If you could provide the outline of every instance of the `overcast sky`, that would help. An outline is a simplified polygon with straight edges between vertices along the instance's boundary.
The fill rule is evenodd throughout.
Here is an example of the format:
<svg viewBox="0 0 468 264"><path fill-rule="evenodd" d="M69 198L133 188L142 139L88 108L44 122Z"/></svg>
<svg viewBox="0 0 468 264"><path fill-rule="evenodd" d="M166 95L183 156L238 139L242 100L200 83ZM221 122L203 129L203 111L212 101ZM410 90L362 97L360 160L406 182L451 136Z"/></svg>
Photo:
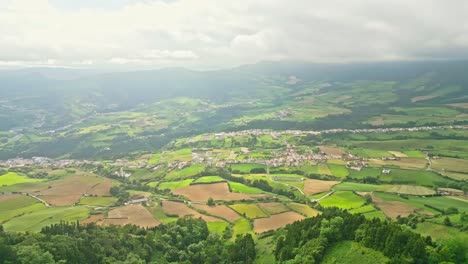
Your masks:
<svg viewBox="0 0 468 264"><path fill-rule="evenodd" d="M468 58L468 1L464 0L366 0L319 1L311 0L106 0L0 0L0 67L19 66L58 66L96 68L153 68L179 66L202 69L221 68L267 60L302 60L316 62L331 62L438 59L459 59Z"/></svg>

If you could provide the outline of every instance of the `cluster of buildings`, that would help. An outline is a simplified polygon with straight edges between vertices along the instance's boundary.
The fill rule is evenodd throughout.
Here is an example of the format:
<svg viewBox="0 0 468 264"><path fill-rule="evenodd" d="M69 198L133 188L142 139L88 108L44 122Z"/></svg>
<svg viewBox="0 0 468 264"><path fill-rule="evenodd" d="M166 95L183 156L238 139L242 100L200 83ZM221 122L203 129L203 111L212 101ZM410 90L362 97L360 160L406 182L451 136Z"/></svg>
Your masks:
<svg viewBox="0 0 468 264"><path fill-rule="evenodd" d="M4 161L0 160L0 167L9 168L16 168L32 166L45 167L52 167L63 168L71 166L78 166L88 164L96 165L100 165L102 163L98 161L78 160L67 159L61 160L56 160L44 157L33 157L29 159L23 158L17 158L6 160Z"/></svg>

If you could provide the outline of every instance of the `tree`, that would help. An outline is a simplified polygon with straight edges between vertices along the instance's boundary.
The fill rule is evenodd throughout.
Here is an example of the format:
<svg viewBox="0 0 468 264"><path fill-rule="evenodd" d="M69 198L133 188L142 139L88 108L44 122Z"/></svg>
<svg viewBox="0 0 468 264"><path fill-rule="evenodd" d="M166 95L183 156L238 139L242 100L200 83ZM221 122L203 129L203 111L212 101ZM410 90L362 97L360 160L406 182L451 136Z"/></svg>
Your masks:
<svg viewBox="0 0 468 264"><path fill-rule="evenodd" d="M215 202L213 198L211 197L209 197L207 203L208 206L215 206Z"/></svg>
<svg viewBox="0 0 468 264"><path fill-rule="evenodd" d="M22 246L18 249L17 256L19 263L25 264L29 264L33 263L38 264L51 264L56 263L53 258L52 253L51 255L48 251L44 252L40 249L38 245L34 245L30 246Z"/></svg>
<svg viewBox="0 0 468 264"><path fill-rule="evenodd" d="M449 216L445 217L444 222L443 220L444 225L448 226L452 226L452 224L449 217L447 217Z"/></svg>

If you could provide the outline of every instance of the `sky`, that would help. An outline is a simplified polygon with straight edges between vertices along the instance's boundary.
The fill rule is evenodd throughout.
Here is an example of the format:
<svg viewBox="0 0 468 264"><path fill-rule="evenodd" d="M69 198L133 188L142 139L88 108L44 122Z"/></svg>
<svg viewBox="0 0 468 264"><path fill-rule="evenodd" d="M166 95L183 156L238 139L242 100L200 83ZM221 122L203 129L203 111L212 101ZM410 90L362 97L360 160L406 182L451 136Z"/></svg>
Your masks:
<svg viewBox="0 0 468 264"><path fill-rule="evenodd" d="M184 67L196 69L211 69L224 68L264 61L302 61L334 63L372 61L468 59L468 0L330 0L326 1L304 0L83 0L0 0L0 67L23 67L34 66L88 68L111 68L134 69L172 67Z"/></svg>

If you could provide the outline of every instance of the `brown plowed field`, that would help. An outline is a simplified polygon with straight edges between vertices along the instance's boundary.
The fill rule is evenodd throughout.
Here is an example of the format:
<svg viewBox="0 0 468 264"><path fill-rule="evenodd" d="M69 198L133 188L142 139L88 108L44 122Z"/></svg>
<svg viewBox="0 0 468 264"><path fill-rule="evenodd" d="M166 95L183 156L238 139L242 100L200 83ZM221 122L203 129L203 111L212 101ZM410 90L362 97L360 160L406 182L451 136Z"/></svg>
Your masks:
<svg viewBox="0 0 468 264"><path fill-rule="evenodd" d="M4 194L0 195L0 202L2 202L18 198L22 196L23 195L17 194Z"/></svg>
<svg viewBox="0 0 468 264"><path fill-rule="evenodd" d="M108 217L98 220L97 223L99 225L122 225L131 224L136 225L142 227L152 227L156 226L160 224L160 222L154 218L152 214L145 208L141 205L129 205L127 206L119 207L112 210L108 212Z"/></svg>
<svg viewBox="0 0 468 264"><path fill-rule="evenodd" d="M176 215L179 217L188 216L186 215L191 216L194 218L201 218L206 221L209 222L217 222L221 221L221 219L210 216L205 215L198 212L188 207L185 203L181 202L167 201L163 201L162 204L163 210L167 215L171 216Z"/></svg>
<svg viewBox="0 0 468 264"><path fill-rule="evenodd" d="M282 213L274 215L268 218L263 218L255 219L254 224L254 231L257 233L262 233L271 230L275 230L282 227L292 223L296 221L304 219L305 217L301 215L294 212L284 212L286 213Z"/></svg>
<svg viewBox="0 0 468 264"><path fill-rule="evenodd" d="M223 200L228 201L235 200L252 199L266 197L270 195L253 194L233 193L229 191L228 183L224 182L218 182L220 183L204 184L191 185L189 186L180 188L172 191L175 195L181 195L188 198L189 200L199 202L206 202L210 197L216 200Z"/></svg>
<svg viewBox="0 0 468 264"><path fill-rule="evenodd" d="M330 190L331 187L341 182L337 181L326 181L311 179L307 179L304 183L304 193L309 195L312 194L319 193Z"/></svg>
<svg viewBox="0 0 468 264"><path fill-rule="evenodd" d="M88 194L100 196L111 196L110 191L110 190L112 186L112 181L109 179L105 179L104 181L92 187L92 188L88 193Z"/></svg>
<svg viewBox="0 0 468 264"><path fill-rule="evenodd" d="M51 182L46 186L42 186L39 188L34 188L23 190L27 192L34 194L43 199L48 203L54 206L63 206L72 205L80 199L83 194L87 194L93 187L104 181L104 179L99 177L93 176L84 176L76 175L63 179Z"/></svg>
<svg viewBox="0 0 468 264"><path fill-rule="evenodd" d="M318 146L321 151L326 153L328 155L341 155L346 153L340 148L331 146L330 146Z"/></svg>
<svg viewBox="0 0 468 264"><path fill-rule="evenodd" d="M224 205L208 206L209 205L194 204L193 206L198 209L201 210L205 211L210 214L213 215L217 216L226 220L230 222L233 222L239 219L240 215L233 210L228 207Z"/></svg>
<svg viewBox="0 0 468 264"><path fill-rule="evenodd" d="M397 201L387 201L382 199L375 195L372 195L372 200L384 213L384 214L393 219L396 219L399 214L401 217L405 217L412 213L416 212L416 211L420 210L419 208Z"/></svg>

